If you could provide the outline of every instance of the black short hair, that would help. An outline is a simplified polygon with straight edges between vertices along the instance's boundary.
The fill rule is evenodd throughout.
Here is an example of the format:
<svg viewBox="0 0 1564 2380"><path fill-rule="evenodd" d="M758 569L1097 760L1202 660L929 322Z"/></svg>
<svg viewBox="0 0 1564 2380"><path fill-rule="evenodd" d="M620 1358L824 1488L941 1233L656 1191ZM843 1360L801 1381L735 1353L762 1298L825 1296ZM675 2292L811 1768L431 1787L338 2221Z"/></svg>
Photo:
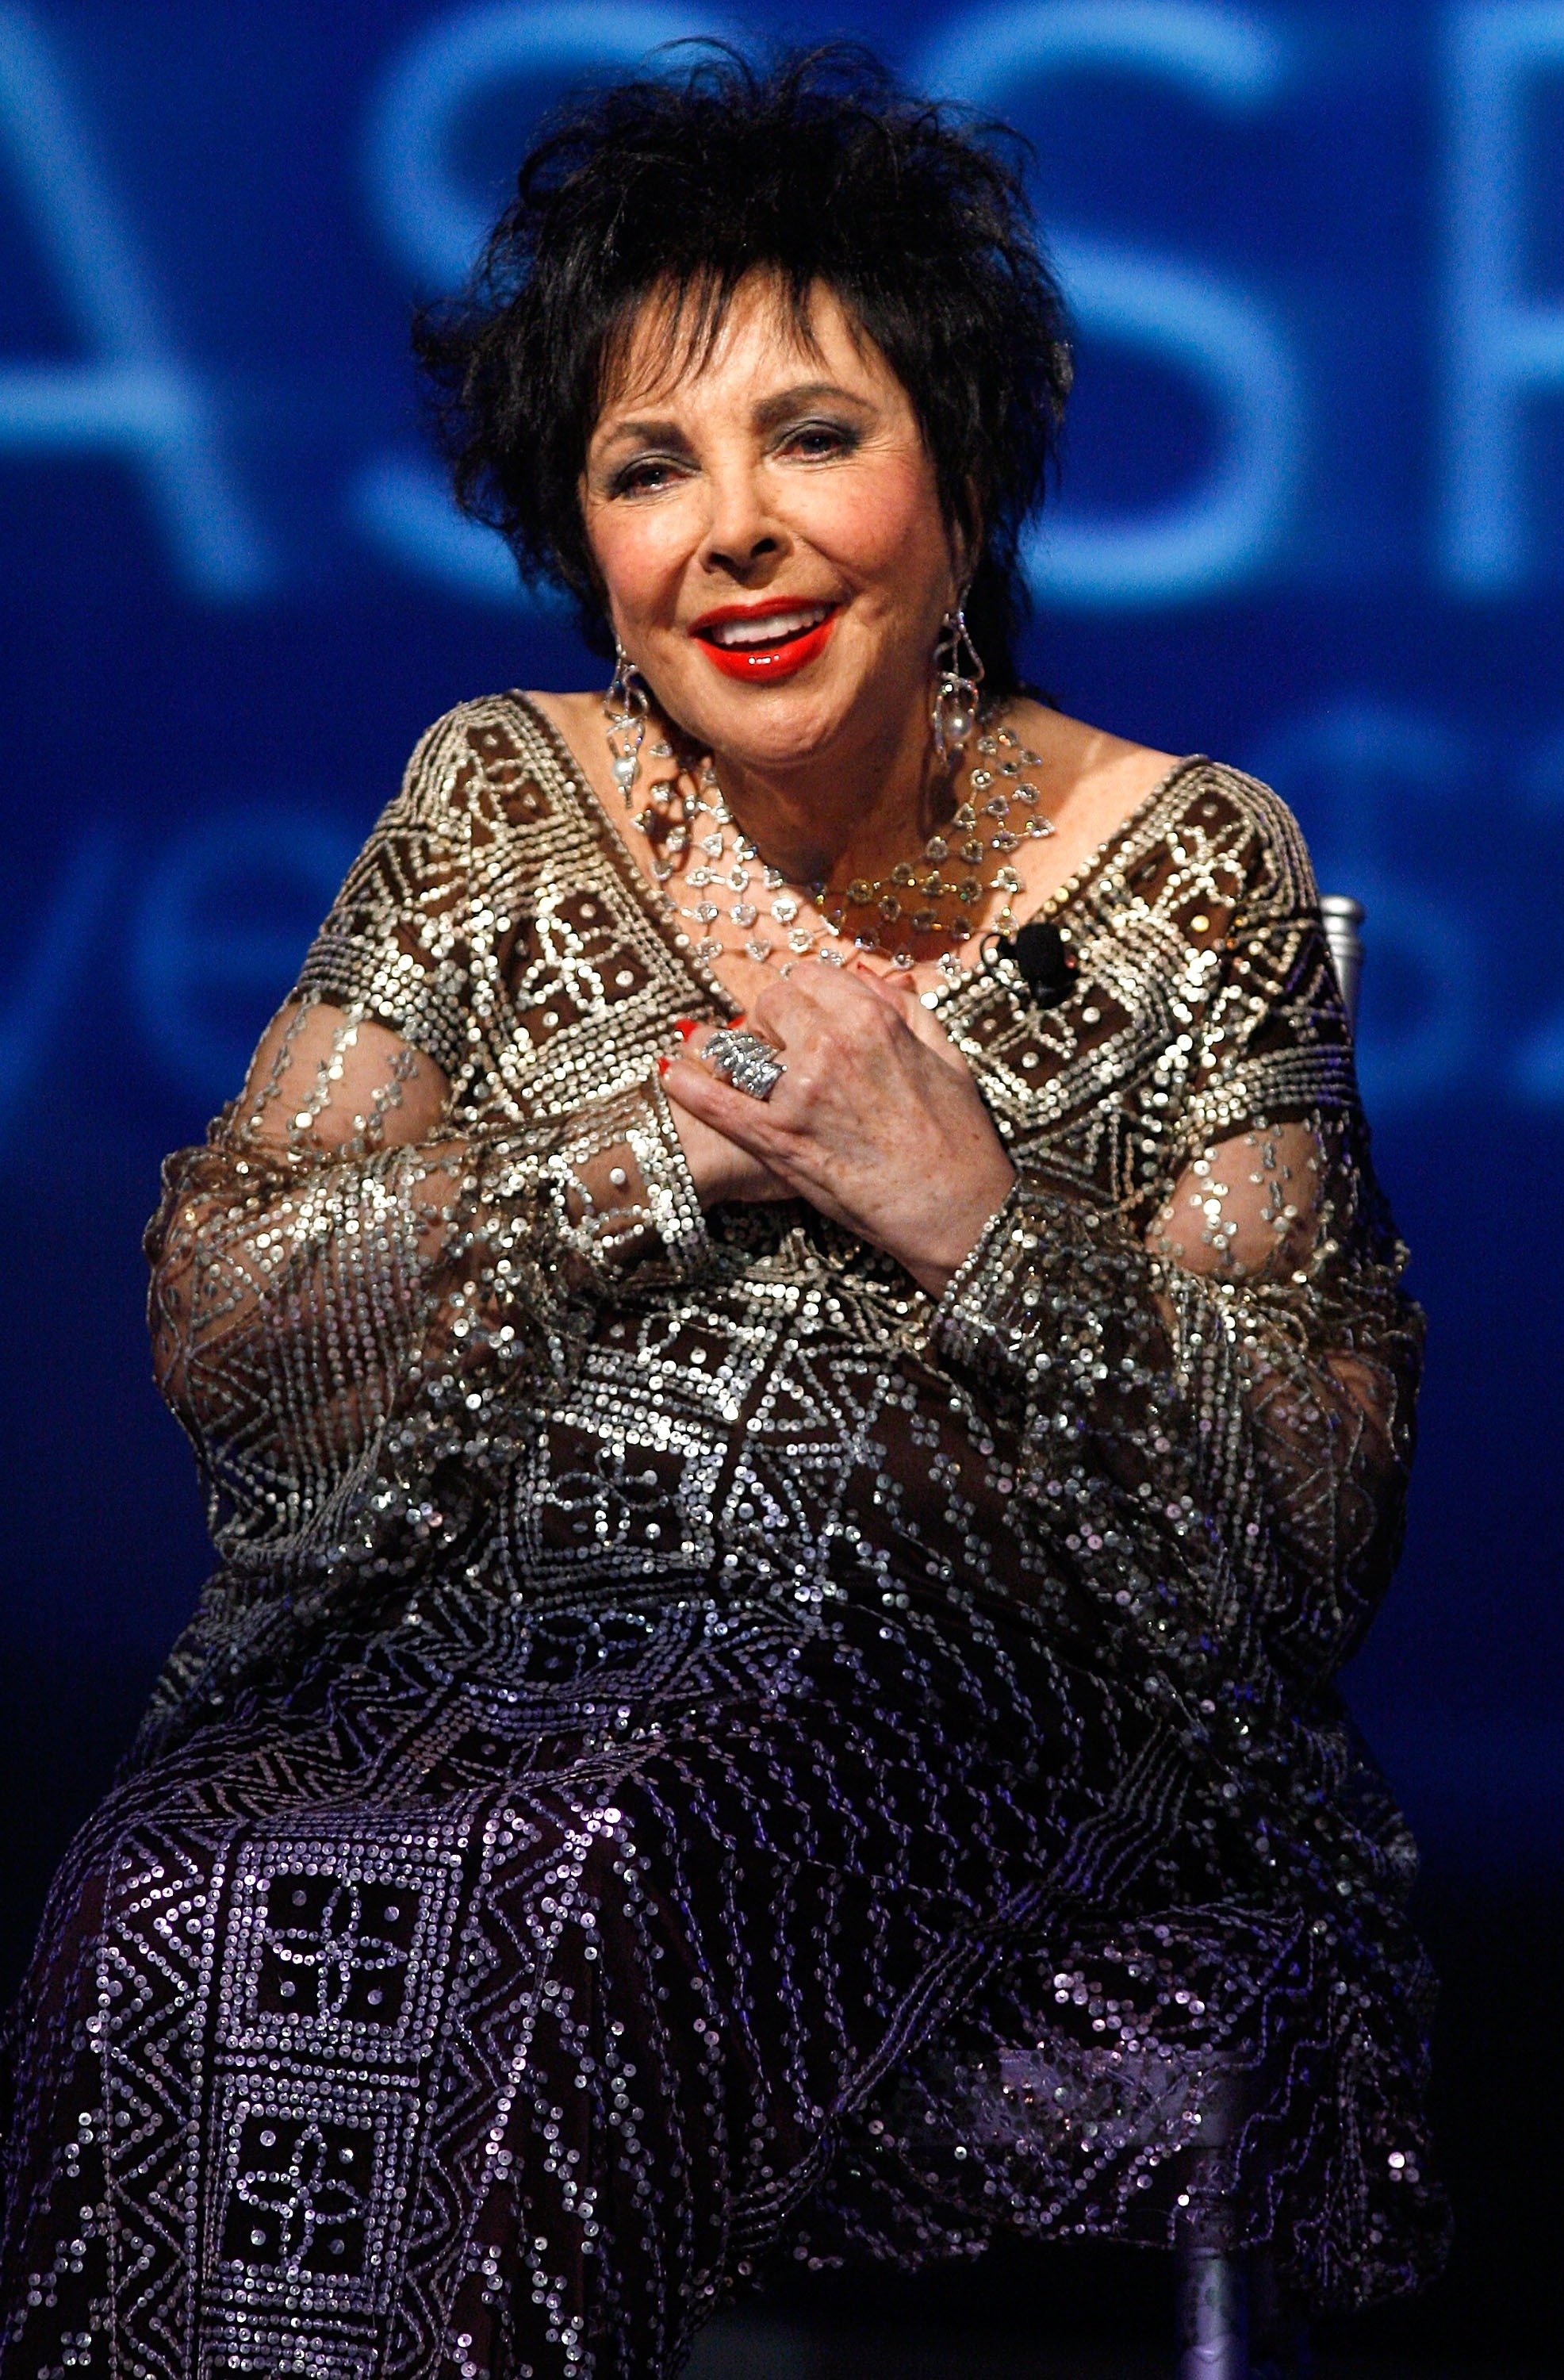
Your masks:
<svg viewBox="0 0 1564 2380"><path fill-rule="evenodd" d="M438 418L462 508L503 531L525 577L562 585L575 596L589 644L612 650L580 509L577 488L606 374L642 302L654 292L672 294L697 339L710 335L738 283L756 270L773 272L804 329L811 287L826 284L906 387L927 444L948 520L981 539L966 613L993 694L1016 690L1015 636L1027 606L1019 533L1043 493L1072 373L1061 298L1041 250L1023 186L1024 145L1004 128L903 92L870 52L837 43L757 65L724 43L673 44L672 73L600 89L555 119L521 164L516 197L499 222L467 293L418 317L414 348L438 390Z"/></svg>

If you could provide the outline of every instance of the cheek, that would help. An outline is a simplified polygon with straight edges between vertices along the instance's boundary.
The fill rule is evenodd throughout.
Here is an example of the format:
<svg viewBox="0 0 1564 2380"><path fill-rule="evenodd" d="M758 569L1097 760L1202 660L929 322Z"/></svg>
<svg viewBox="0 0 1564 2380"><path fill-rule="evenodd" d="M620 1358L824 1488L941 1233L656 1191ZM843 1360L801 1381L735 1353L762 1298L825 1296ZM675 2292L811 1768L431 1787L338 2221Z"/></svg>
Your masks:
<svg viewBox="0 0 1564 2380"><path fill-rule="evenodd" d="M620 504L588 506L585 516L588 537L614 614L626 623L649 623L673 616L683 572L689 559L691 530L683 506L675 500L638 509Z"/></svg>
<svg viewBox="0 0 1564 2380"><path fill-rule="evenodd" d="M950 566L942 519L929 476L920 458L891 458L866 469L826 475L802 492L794 516L801 533L865 590L878 592L890 609L923 610L931 587L943 585Z"/></svg>

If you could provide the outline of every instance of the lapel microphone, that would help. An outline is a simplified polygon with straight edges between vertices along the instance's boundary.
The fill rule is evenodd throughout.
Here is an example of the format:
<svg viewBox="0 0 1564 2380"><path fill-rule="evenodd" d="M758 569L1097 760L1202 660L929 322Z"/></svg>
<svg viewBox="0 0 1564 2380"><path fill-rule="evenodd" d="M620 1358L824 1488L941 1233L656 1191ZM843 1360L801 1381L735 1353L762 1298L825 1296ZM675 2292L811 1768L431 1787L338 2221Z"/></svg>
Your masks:
<svg viewBox="0 0 1564 2380"><path fill-rule="evenodd" d="M1013 938L995 937L1000 954L1013 965L1024 979L1035 1004L1046 1010L1062 1003L1074 991L1080 965L1056 924L1043 920L1033 920L1022 926Z"/></svg>

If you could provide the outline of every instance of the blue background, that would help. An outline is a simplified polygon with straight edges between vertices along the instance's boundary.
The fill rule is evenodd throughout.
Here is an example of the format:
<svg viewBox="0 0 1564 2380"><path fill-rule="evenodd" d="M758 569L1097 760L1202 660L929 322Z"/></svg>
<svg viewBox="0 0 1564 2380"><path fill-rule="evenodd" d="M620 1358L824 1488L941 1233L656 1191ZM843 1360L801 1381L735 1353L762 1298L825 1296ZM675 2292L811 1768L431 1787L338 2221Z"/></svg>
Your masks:
<svg viewBox="0 0 1564 2380"><path fill-rule="evenodd" d="M1031 673L1072 711L1159 746L1212 752L1270 777L1302 815L1325 883L1369 905L1361 1056L1380 1157L1433 1325L1423 1452L1405 1564L1352 1691L1449 1890L1550 1890L1564 1850L1564 1609L1559 1592L1558 1174L1564 1148L1564 5L1214 6L1164 0L1071 0L1007 8L836 4L768 30L868 36L909 78L1003 111L1036 140L1037 197L1078 313L1079 374L1061 504L1036 543ZM0 589L6 708L0 981L0 1444L5 1445L0 1779L12 1797L6 1907L21 1931L65 1829L101 1782L207 1561L189 1460L148 1381L138 1238L164 1150L196 1135L224 1097L421 726L455 699L502 685L599 683L564 621L520 598L499 544L456 520L421 441L406 334L411 302L458 279L544 103L587 67L690 30L745 30L717 6L444 6L419 0L67 6L0 6Z"/></svg>

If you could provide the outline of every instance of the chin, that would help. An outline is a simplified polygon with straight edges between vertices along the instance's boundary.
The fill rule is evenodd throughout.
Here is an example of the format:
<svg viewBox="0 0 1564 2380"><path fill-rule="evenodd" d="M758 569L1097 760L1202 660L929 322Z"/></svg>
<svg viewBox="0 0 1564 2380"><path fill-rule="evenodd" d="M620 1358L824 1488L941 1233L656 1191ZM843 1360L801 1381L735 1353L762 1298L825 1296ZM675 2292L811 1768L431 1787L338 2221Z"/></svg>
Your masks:
<svg viewBox="0 0 1564 2380"><path fill-rule="evenodd" d="M829 751L842 735L855 705L801 695L789 700L775 688L761 699L724 706L720 721L714 718L711 746L746 766L762 771L804 764L818 754Z"/></svg>
<svg viewBox="0 0 1564 2380"><path fill-rule="evenodd" d="M829 750L875 703L873 685L858 682L844 686L841 670L830 669L818 683L813 668L794 681L764 686L734 687L720 682L694 685L680 715L700 742L746 766L761 770L801 764L816 754Z"/></svg>

